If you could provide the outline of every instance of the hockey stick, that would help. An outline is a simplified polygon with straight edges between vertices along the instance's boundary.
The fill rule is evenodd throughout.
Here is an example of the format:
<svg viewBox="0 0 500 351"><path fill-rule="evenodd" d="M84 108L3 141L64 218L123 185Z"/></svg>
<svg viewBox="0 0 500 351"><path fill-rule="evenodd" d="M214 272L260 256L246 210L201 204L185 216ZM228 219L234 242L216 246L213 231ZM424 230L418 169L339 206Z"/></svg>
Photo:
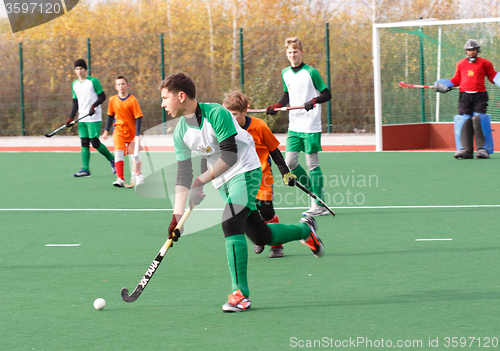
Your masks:
<svg viewBox="0 0 500 351"><path fill-rule="evenodd" d="M139 153L139 139L138 137L136 143L135 141L134 149L134 153L132 162L133 162L131 174L131 183L124 186L127 188L133 188L135 185L135 181L137 170L137 160Z"/></svg>
<svg viewBox="0 0 500 351"><path fill-rule="evenodd" d="M324 208L325 207L335 218L335 213L331 210L327 204L315 194L310 191L303 185L300 182L296 181L295 183L297 187L303 191L312 198L320 202Z"/></svg>
<svg viewBox="0 0 500 351"><path fill-rule="evenodd" d="M399 81L399 86L404 87L421 88L430 88L434 89L434 86L420 85L412 84L408 84L402 81L400 83Z"/></svg>
<svg viewBox="0 0 500 351"><path fill-rule="evenodd" d="M45 133L45 136L49 138L51 137L60 131L66 128L69 128L66 124L58 128L50 133ZM75 120L70 123L72 127L76 122L77 122L91 115L87 115L85 116L84 116Z"/></svg>
<svg viewBox="0 0 500 351"><path fill-rule="evenodd" d="M134 302L139 297L154 274L164 257L169 248L172 246L173 240L172 238L169 238L164 244L144 275L139 283L134 290L130 296L129 291L125 286L121 291L121 295L122 299L126 302ZM180 229L190 214L192 210L191 206L185 212L174 230L174 235L180 238Z"/></svg>
<svg viewBox="0 0 500 351"><path fill-rule="evenodd" d="M304 109L304 106L295 106L293 107L287 107L275 108L274 110L275 112L292 110L299 109ZM263 113L267 111L267 109L248 109L247 112L250 113Z"/></svg>

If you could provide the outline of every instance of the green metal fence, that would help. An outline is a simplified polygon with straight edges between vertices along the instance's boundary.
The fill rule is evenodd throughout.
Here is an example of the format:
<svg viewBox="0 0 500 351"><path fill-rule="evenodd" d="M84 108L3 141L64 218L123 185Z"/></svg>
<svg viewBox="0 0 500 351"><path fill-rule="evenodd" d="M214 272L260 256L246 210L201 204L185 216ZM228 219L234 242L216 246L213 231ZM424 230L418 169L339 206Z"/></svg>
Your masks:
<svg viewBox="0 0 500 351"><path fill-rule="evenodd" d="M373 102L370 43L366 44L361 40L356 40L356 34L361 38L363 31L370 33L370 26L360 28L359 34L353 33L350 42L342 47L330 45L330 27L322 22L302 28L282 26L278 28L266 28L260 27L239 29L238 47L233 47L233 31L225 29L214 30L212 40L215 44L213 51L209 51L210 31L184 31L177 29L175 33L140 34L133 36L99 36L87 38L57 39L16 43L6 40L0 40L2 59L0 63L0 75L4 83L0 87L0 135L40 135L63 124L67 119L72 108L71 82L76 79L73 64L77 58L86 58L89 73L99 79L108 98L115 93L114 78L118 75L124 75L130 80L131 86L130 92L137 97L144 114L144 127L149 128L169 119L160 105L160 94L157 88L160 81L168 74L183 71L193 78L197 86L197 99L201 102L221 102L225 93L235 90L242 90L253 99L252 108L263 108L278 101L283 93L281 70L290 64L285 57L284 42L286 37L296 35L303 41L305 51L304 62L318 69L333 96L332 102L323 105L323 132L351 132L355 128L373 131ZM288 121L286 113L279 113L277 117L260 115L275 133L286 132ZM63 133L72 134L77 132L70 130ZM107 110L107 99L102 108Z"/></svg>

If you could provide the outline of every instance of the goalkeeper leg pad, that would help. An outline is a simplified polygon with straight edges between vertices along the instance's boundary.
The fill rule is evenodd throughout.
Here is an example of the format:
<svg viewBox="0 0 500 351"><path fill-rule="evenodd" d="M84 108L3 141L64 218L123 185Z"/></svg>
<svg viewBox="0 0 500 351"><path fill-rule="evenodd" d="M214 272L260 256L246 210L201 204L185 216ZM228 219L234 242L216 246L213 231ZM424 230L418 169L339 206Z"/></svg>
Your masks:
<svg viewBox="0 0 500 351"><path fill-rule="evenodd" d="M462 115L454 115L454 130L456 146L458 152L463 149L471 153L473 152L473 139L474 131L472 123L472 116L467 114Z"/></svg>
<svg viewBox="0 0 500 351"><path fill-rule="evenodd" d="M494 148L492 135L491 124L491 116L486 114L473 115L472 120L476 142L476 148L477 150L481 149L485 149L490 154L494 152Z"/></svg>

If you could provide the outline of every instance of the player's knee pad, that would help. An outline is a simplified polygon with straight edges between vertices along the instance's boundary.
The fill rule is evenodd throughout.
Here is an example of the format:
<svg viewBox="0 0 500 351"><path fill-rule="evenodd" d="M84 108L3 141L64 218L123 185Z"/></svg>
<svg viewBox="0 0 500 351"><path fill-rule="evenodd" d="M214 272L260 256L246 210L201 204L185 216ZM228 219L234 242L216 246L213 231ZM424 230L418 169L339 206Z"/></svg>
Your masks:
<svg viewBox="0 0 500 351"><path fill-rule="evenodd" d="M90 147L90 139L86 137L82 138L81 139L81 146L84 147L88 147L86 148Z"/></svg>
<svg viewBox="0 0 500 351"><path fill-rule="evenodd" d="M259 211L264 221L268 221L272 219L275 215L275 211L274 210L272 201L259 201Z"/></svg>
<svg viewBox="0 0 500 351"><path fill-rule="evenodd" d="M317 151L316 153L306 154L305 157L306 163L308 167L309 170L313 170L315 168L319 166L319 157Z"/></svg>
<svg viewBox="0 0 500 351"><path fill-rule="evenodd" d="M299 152L293 151L288 151L290 152L286 152L285 157L286 163L290 170L292 170L296 169L299 165L298 158Z"/></svg>
<svg viewBox="0 0 500 351"><path fill-rule="evenodd" d="M265 246L271 242L273 236L271 230L264 221L258 211L252 211L248 217L246 221L245 232L250 239L257 245L261 246Z"/></svg>
<svg viewBox="0 0 500 351"><path fill-rule="evenodd" d="M222 222L222 227L225 237L228 237L233 235L244 234L245 232L245 225L249 211L251 211L248 208L237 204L227 203L224 208Z"/></svg>
<svg viewBox="0 0 500 351"><path fill-rule="evenodd" d="M116 149L114 152L115 162L125 161L124 160L124 150L120 150Z"/></svg>
<svg viewBox="0 0 500 351"><path fill-rule="evenodd" d="M486 114L477 114L473 116L472 121L474 129L474 134L476 142L476 149L483 148L487 150L489 154L492 154L494 150L494 146L493 142L491 126L491 116Z"/></svg>
<svg viewBox="0 0 500 351"><path fill-rule="evenodd" d="M454 128L455 140L457 151L462 150L460 149L465 149L471 152L473 151L473 135L472 116L467 114L462 115L454 115Z"/></svg>
<svg viewBox="0 0 500 351"><path fill-rule="evenodd" d="M92 145L95 149L98 149L101 144L100 140L97 138L91 138L90 141Z"/></svg>

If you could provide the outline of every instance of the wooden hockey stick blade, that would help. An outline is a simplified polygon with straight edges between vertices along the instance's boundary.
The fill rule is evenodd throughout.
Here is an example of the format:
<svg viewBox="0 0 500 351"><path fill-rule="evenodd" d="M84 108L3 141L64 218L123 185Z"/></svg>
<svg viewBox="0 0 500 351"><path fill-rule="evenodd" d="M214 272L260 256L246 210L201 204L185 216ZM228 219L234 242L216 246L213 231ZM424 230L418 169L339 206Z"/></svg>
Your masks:
<svg viewBox="0 0 500 351"><path fill-rule="evenodd" d="M133 188L135 185L135 178L132 178L131 183L129 184L125 184L125 187L128 188Z"/></svg>
<svg viewBox="0 0 500 351"><path fill-rule="evenodd" d="M335 218L335 214L326 203L315 194L310 191L303 185L300 182L296 181L296 186L303 191L308 195L321 203L323 207L325 207Z"/></svg>
<svg viewBox="0 0 500 351"><path fill-rule="evenodd" d="M275 112L292 110L299 109L304 109L304 106L292 106L294 107L289 107L275 108L274 110ZM248 109L247 112L250 113L263 113L267 111L267 109Z"/></svg>
<svg viewBox="0 0 500 351"><path fill-rule="evenodd" d="M144 275L141 280L132 293L129 296L129 290L125 287L121 289L121 295L122 299L126 302L134 302L141 294L149 282L156 271L168 250L173 244L173 239L169 238L164 244L155 258ZM186 210L181 219L177 225L174 231L179 231L190 214L193 208L188 208L190 209Z"/></svg>

